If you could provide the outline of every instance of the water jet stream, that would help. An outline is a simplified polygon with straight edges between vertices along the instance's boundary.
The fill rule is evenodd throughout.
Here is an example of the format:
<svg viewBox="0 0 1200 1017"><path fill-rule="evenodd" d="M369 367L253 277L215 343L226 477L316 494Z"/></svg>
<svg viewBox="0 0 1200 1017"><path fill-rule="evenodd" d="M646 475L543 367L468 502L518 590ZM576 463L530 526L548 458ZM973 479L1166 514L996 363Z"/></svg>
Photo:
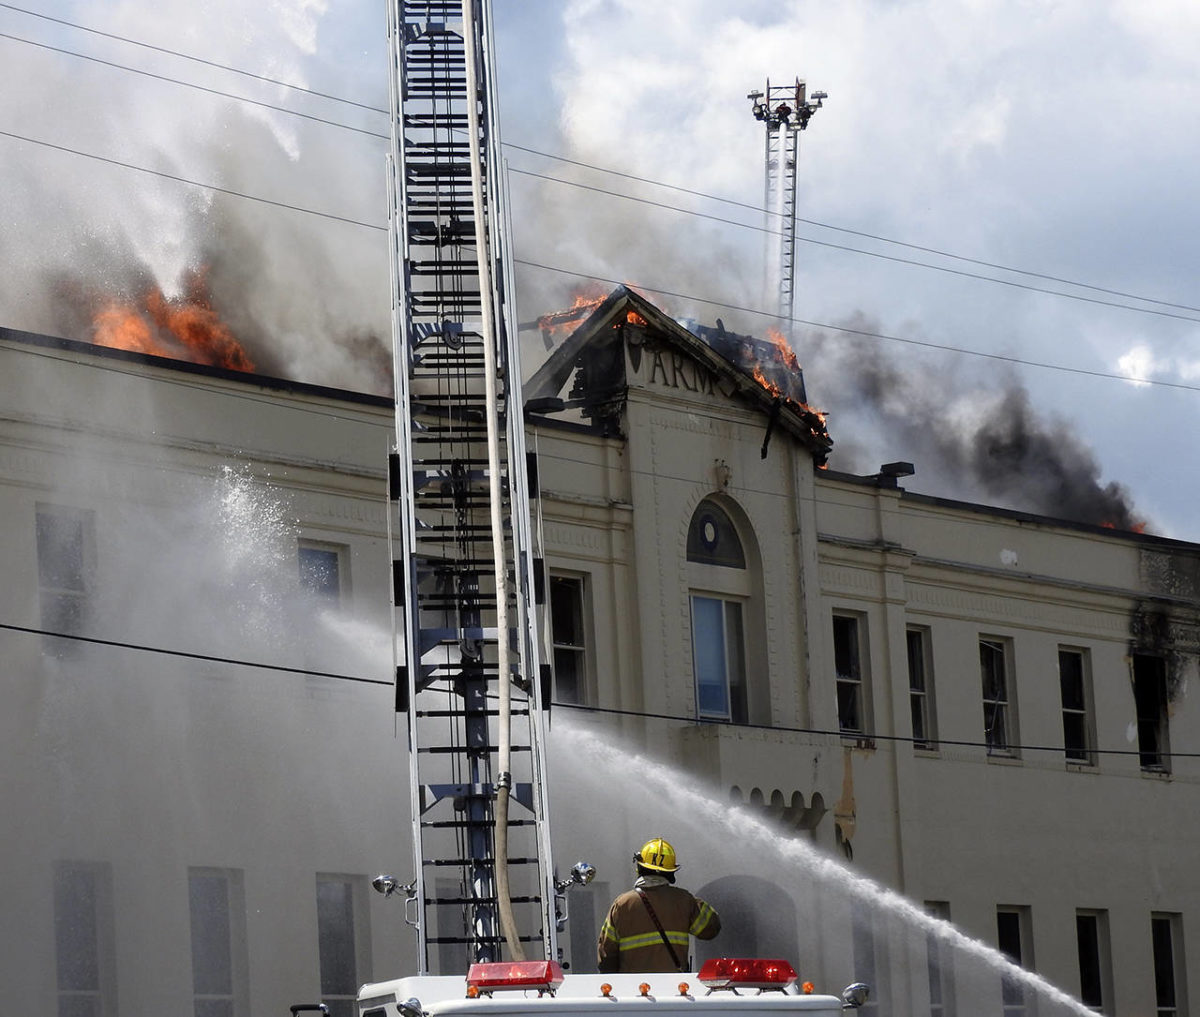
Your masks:
<svg viewBox="0 0 1200 1017"><path fill-rule="evenodd" d="M611 781L614 774L636 774L637 783L657 799L660 808L670 807L673 814L701 816L744 846L749 839L757 849L765 848L777 854L781 862L795 864L820 881L833 886L905 923L987 966L1007 981L1019 984L1078 1017L1095 1017L1095 1011L1037 974L1015 964L997 950L963 933L948 921L930 915L908 899L865 876L857 875L807 842L780 835L753 812L694 789L697 777L636 752L621 744L605 741L592 731L561 717L554 720L570 746L570 752L577 762L587 756L587 764L578 768L587 778Z"/></svg>

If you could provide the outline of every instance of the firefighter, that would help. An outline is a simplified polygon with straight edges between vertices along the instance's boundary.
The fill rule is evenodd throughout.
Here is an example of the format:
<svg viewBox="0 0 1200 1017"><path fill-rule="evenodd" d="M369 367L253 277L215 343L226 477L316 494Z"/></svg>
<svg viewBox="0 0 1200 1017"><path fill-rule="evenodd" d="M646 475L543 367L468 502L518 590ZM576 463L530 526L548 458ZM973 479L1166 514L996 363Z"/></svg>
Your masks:
<svg viewBox="0 0 1200 1017"><path fill-rule="evenodd" d="M720 932L720 917L711 906L681 887L673 886L678 865L674 847L661 837L648 841L633 857L637 873L634 888L618 896L612 904L600 933L598 945L598 970L603 973L623 971L646 972L689 971L689 934L708 941Z"/></svg>

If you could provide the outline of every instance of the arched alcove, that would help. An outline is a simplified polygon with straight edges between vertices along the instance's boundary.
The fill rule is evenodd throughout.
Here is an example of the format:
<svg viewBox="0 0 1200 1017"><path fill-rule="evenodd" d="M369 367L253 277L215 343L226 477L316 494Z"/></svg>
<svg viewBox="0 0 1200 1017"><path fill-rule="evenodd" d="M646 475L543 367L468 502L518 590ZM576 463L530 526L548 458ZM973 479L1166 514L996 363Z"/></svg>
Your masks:
<svg viewBox="0 0 1200 1017"><path fill-rule="evenodd" d="M799 947L796 905L791 896L779 885L762 877L750 875L728 875L712 881L693 891L717 910L722 922L722 931L714 940L697 940L695 962L699 964L712 957L727 956L784 958L798 966Z"/></svg>

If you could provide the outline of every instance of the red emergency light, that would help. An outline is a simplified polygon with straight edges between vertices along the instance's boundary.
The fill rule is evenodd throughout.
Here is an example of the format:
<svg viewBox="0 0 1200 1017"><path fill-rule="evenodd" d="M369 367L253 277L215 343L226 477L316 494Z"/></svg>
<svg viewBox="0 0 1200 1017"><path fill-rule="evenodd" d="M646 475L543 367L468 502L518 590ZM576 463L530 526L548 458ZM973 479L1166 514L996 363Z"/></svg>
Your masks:
<svg viewBox="0 0 1200 1017"><path fill-rule="evenodd" d="M467 976L468 996L473 996L507 990L534 990L553 993L563 982L564 974L560 963L550 960L540 961L522 961L475 963L470 966Z"/></svg>
<svg viewBox="0 0 1200 1017"><path fill-rule="evenodd" d="M734 958L715 958L704 962L697 979L711 991L721 989L736 989L783 990L795 983L799 976L788 961L780 959Z"/></svg>

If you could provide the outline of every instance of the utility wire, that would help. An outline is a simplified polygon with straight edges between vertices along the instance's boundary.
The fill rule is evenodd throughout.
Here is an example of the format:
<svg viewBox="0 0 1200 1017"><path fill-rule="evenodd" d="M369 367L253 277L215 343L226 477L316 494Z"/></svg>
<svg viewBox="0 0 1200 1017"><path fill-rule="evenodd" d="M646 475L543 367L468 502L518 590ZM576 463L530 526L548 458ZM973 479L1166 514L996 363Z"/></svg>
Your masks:
<svg viewBox="0 0 1200 1017"><path fill-rule="evenodd" d="M793 317L790 323L938 350L1044 369L1087 376L1189 391L1200 391L1200 386L1157 379L1132 378L1118 374L1030 360L1019 357L990 353ZM186 178L1 130L2 136L168 179L188 185L307 214L383 232L389 228L385 225L365 222L204 183ZM648 292L770 318L778 318L776 314L763 310L645 285L639 285ZM535 269L587 280L623 285L623 281L545 265L516 257L513 262Z"/></svg>
<svg viewBox="0 0 1200 1017"><path fill-rule="evenodd" d="M794 221L801 223L972 264L1144 302L1200 313L1200 307L1161 300L1034 271L961 255L943 250L797 216ZM576 160L504 141L504 147L521 151L603 173L776 217L782 217L783 213L760 206L641 176ZM573 182L554 177L547 177L569 185ZM691 214L701 215L688 209L676 209ZM618 196L636 199L620 192L615 192ZM529 172L513 169L509 172L524 173ZM993 280L992 277L982 276L978 278ZM926 265L922 262L912 262L918 265ZM677 206L663 205L669 209Z"/></svg>
<svg viewBox="0 0 1200 1017"><path fill-rule="evenodd" d="M78 642L224 664L366 684L380 685L391 687L393 682L385 680L272 664L216 656L114 640L109 640L5 623L0 623L1 629Z"/></svg>
<svg viewBox="0 0 1200 1017"><path fill-rule="evenodd" d="M1070 279L957 254L943 250L797 216L797 222L967 263L1152 304L1200 313L1200 307L1152 298ZM0 1L0 7L104 37L202 64L274 85L386 115L386 109L297 85L171 49L146 43L129 37L102 31ZM504 147L560 162L772 216L782 214L753 204L578 160L505 141ZM6 38L181 85L386 140L388 135L307 114L170 77L5 34ZM796 237L801 241L941 271L954 271L924 262L896 258L848 247L840 247L810 238ZM747 224L721 219L688 209L661 203L660 207L749 228ZM990 276L956 273L986 281L1016 285ZM1022 287L1073 299L1087 299L1058 291ZM571 186L588 187L572 181L547 176L543 178ZM600 191L630 200L643 200L621 192ZM540 174L510 168L510 171L536 177ZM1134 310L1147 310L1115 303L1108 305ZM1199 320L1185 317L1181 320Z"/></svg>
<svg viewBox="0 0 1200 1017"><path fill-rule="evenodd" d="M735 724L725 721L644 711L611 708L553 701L552 708L653 720L663 720L698 725L728 727L738 730L762 730L790 734L798 734L928 745L935 749L942 746L988 748L988 742L939 738L935 739L917 739L911 736L870 733L848 733L839 729L808 728L765 724ZM235 666L392 688L393 681L204 654L115 640L110 640L0 622L0 629L51 638ZM1020 744L1008 746L1014 751L1064 753L1065 746L1053 746ZM1140 750L1094 748L1088 751L1098 755L1141 755ZM1164 754L1171 758L1200 758L1200 752L1171 752Z"/></svg>
<svg viewBox="0 0 1200 1017"><path fill-rule="evenodd" d="M1133 378L1124 375L1058 364L1030 360L1014 356L985 352L833 324L793 317L788 319L788 323L866 337L1026 366L1124 382L1192 391L1200 391L1200 386L1155 379ZM660 295L681 299L778 320L779 316L774 312L733 304L695 295L661 289L639 283L635 288ZM633 285L620 280L553 267L515 257L514 262L538 270L567 275L576 278L615 285Z"/></svg>
<svg viewBox="0 0 1200 1017"><path fill-rule="evenodd" d="M200 188L273 206L379 231L387 232L388 226L358 220L238 191L129 163L0 129L1 136L117 166Z"/></svg>
<svg viewBox="0 0 1200 1017"><path fill-rule="evenodd" d="M796 240L809 244L907 265L925 268L961 277L981 280L1024 290L1057 296L1092 304L1122 309L1174 319L1200 323L1200 318L1065 292L949 267L801 236L796 236ZM723 224L766 233L773 236L783 236L780 231L692 210L682 209L669 204L609 190L548 175L539 174L510 167L509 172L579 188L663 209L677 211Z"/></svg>
<svg viewBox="0 0 1200 1017"><path fill-rule="evenodd" d="M386 109L327 93L248 71L169 48L151 44L125 36L96 29L77 23L20 7L9 3L0 2L0 7L109 39L176 57L274 85L386 115Z"/></svg>
<svg viewBox="0 0 1200 1017"><path fill-rule="evenodd" d="M277 105L141 69L136 68L6 33L0 31L0 37L20 43L136 74L160 81L176 84L221 97L226 98L342 129L386 140L390 137L384 134Z"/></svg>
<svg viewBox="0 0 1200 1017"><path fill-rule="evenodd" d="M766 724L741 723L653 712L628 710L554 701L552 707L578 710L582 712L616 715L644 719L673 721L687 724L726 727L736 730L759 730L793 734L828 736L857 741L905 743L928 747L933 751L943 746L979 748L989 748L987 741L955 740L942 738L930 739L918 739L912 736L871 733L847 732L840 729L809 728ZM1007 747L1013 751L1066 753L1066 746L1011 744ZM1135 749L1107 749L1096 748L1087 750L1091 754L1124 756L1131 755L1142 756L1142 751ZM1200 758L1200 752L1171 752L1160 753L1166 757Z"/></svg>
<svg viewBox="0 0 1200 1017"><path fill-rule="evenodd" d="M1200 386L1158 379L1132 378L1124 375L991 353L793 317L789 319L790 323L882 340L1061 372L1146 385L1190 391L1200 391ZM388 230L387 225L370 223L212 185L14 133L0 130L2 136L172 180L180 183L278 207L383 232ZM773 319L779 315L760 309L747 307L692 294L686 294L647 285L638 285L649 292ZM532 268L585 280L624 285L623 281L545 265L516 257L513 262Z"/></svg>

